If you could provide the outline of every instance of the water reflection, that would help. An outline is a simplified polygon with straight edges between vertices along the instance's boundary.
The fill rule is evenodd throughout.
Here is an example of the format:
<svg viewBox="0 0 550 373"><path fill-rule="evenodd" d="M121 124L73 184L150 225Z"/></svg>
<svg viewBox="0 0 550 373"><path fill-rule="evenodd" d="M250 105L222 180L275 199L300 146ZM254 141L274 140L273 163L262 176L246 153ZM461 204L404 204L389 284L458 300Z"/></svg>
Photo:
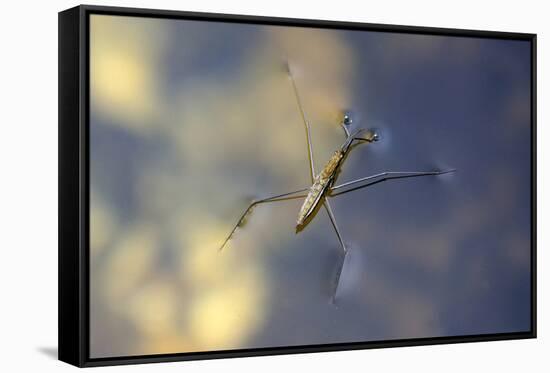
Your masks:
<svg viewBox="0 0 550 373"><path fill-rule="evenodd" d="M522 330L528 327L529 267L529 121L529 47L518 42L311 29L101 16L91 19L91 357L342 342ZM443 177L389 181L333 198L332 206L347 242L352 247L343 276L343 293L338 309L330 304L330 294L341 249L326 214L320 212L305 230L295 234L295 222L302 200L259 205L221 254L217 249L250 200L305 187L310 183L305 131L282 63L286 58L290 61L313 131L314 155L320 168L344 139L338 120L343 110L352 109L357 126L378 127L382 141L351 152L339 178L343 182L378 172L456 167L461 172Z"/></svg>

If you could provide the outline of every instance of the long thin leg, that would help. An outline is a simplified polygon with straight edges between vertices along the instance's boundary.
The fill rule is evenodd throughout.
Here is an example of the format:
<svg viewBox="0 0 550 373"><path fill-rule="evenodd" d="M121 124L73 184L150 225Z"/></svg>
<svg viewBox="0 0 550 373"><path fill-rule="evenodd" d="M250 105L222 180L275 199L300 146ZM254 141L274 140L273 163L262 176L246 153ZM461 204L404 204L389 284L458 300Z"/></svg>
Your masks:
<svg viewBox="0 0 550 373"><path fill-rule="evenodd" d="M333 227L343 250L344 255L338 269L332 299L332 303L335 303L336 294L338 289L340 279L343 269L348 250L344 242L343 238L336 222L336 220L328 199L325 199L323 204L327 212Z"/></svg>
<svg viewBox="0 0 550 373"><path fill-rule="evenodd" d="M310 170L311 182L313 183L316 176L314 163L312 142L311 139L311 133L310 126L303 108L297 88L295 81L290 68L290 66L287 62L286 66L289 77L291 81L294 93L300 113L306 128L309 162L310 160Z"/></svg>
<svg viewBox="0 0 550 373"><path fill-rule="evenodd" d="M336 221L335 217L329 202L326 198L323 205L326 209L330 219L333 227L337 235L339 241L341 245L344 252L345 253L347 253L347 249L344 242Z"/></svg>
<svg viewBox="0 0 550 373"><path fill-rule="evenodd" d="M332 187L330 191L331 193L340 189L348 187L371 180L375 180L375 182L379 182L390 179L404 178L426 176L431 176L444 174L453 172L457 171L454 169L447 170L441 171L440 170L423 172L406 172L392 171L384 172L369 176L361 178L347 182ZM359 188L373 184L371 183L364 184L366 185L355 187ZM333 195L337 195L346 192L343 191Z"/></svg>
<svg viewBox="0 0 550 373"><path fill-rule="evenodd" d="M310 127L308 122L306 122L307 139L308 145L308 149L310 164L310 170L311 182L313 183L316 177L315 164L314 166L313 150L311 138L311 134Z"/></svg>
<svg viewBox="0 0 550 373"><path fill-rule="evenodd" d="M269 197L251 202L249 206L245 210L242 214L237 222L219 249L221 251L232 237L237 229L237 228L241 226L252 209L255 206L262 203L273 202L294 198L304 197L304 195L296 195L296 194L307 191L310 188L303 188L298 190Z"/></svg>

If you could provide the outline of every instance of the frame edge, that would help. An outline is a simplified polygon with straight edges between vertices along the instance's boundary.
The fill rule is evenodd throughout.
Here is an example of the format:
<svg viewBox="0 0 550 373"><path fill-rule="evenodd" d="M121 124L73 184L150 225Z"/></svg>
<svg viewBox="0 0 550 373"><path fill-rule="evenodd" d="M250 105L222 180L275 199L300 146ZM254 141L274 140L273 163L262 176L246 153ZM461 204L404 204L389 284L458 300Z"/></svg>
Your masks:
<svg viewBox="0 0 550 373"><path fill-rule="evenodd" d="M69 364L81 367L84 362L83 350L81 342L82 334L82 295L81 286L82 280L81 235L80 226L81 218L80 195L81 174L80 157L81 151L80 140L81 116L80 101L81 76L80 59L81 38L80 23L81 7L75 7L58 13L58 359Z"/></svg>

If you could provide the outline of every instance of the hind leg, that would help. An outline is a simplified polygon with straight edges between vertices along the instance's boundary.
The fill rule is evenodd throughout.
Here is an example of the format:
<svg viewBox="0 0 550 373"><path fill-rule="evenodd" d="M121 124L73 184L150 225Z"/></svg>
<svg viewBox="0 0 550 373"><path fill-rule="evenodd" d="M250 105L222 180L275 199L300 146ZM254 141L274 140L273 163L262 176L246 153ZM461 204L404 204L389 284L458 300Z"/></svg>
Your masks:
<svg viewBox="0 0 550 373"><path fill-rule="evenodd" d="M340 277L341 277L345 262L347 256L348 250L344 241L342 235L338 226L333 212L329 202L326 198L323 204L327 212L331 222L339 241L343 251L343 257L341 262L338 267L337 272L335 284L333 291L332 298L332 303L335 304L336 298L337 293L340 281Z"/></svg>

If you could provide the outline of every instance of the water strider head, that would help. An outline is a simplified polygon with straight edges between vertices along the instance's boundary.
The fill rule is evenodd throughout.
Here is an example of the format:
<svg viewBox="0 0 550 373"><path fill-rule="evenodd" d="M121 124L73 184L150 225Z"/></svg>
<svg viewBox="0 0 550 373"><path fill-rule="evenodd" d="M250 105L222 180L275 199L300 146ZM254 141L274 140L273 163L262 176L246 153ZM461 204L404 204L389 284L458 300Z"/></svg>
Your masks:
<svg viewBox="0 0 550 373"><path fill-rule="evenodd" d="M379 141L380 137L378 133L375 129L367 129L361 128L351 132L349 128L352 124L353 120L350 112L344 112L341 124L347 136L346 142L342 145L341 150L345 152L349 150L351 146L354 141L359 141L374 142Z"/></svg>

